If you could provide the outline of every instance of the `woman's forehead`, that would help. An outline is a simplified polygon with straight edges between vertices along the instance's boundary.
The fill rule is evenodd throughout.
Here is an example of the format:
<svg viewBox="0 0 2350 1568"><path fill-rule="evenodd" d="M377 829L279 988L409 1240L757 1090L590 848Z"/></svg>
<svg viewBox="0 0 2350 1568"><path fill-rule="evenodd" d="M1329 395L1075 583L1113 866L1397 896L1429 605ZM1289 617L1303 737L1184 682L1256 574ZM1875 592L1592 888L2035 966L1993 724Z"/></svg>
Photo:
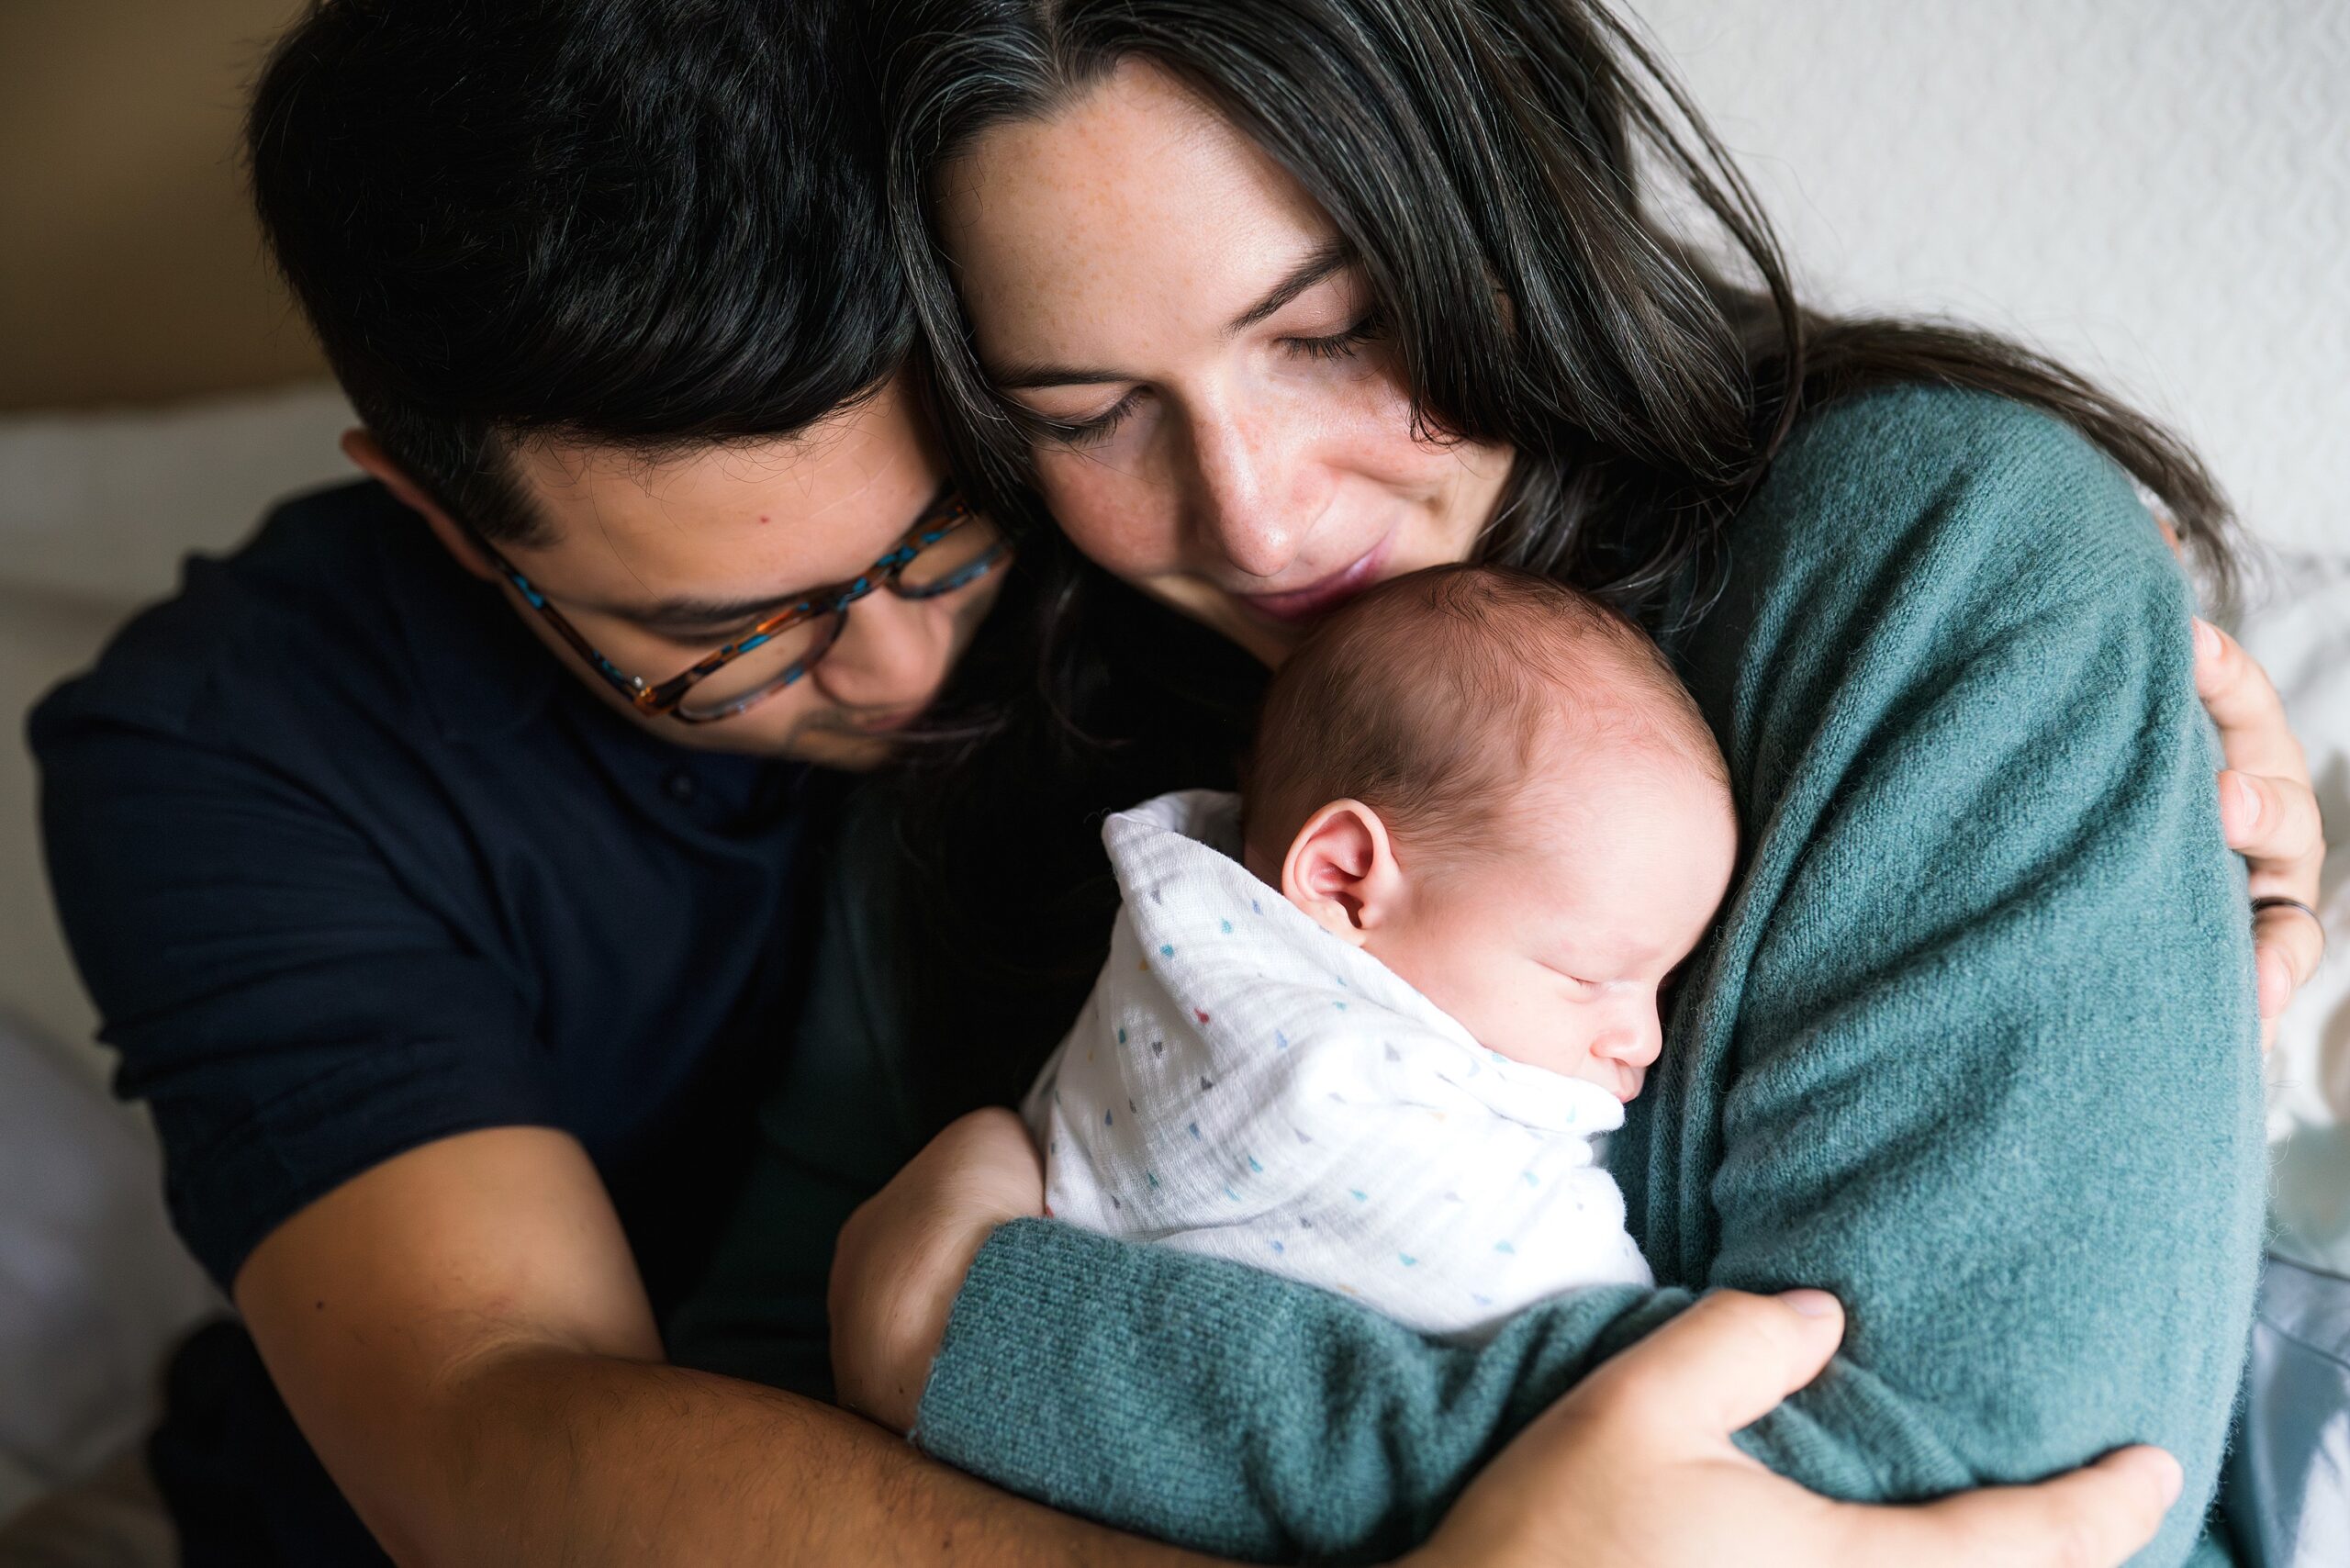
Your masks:
<svg viewBox="0 0 2350 1568"><path fill-rule="evenodd" d="M1046 118L993 126L938 177L939 221L984 360L1027 360L1153 325L1196 333L1220 330L1333 234L1326 214L1281 166L1211 106L1154 64L1131 61Z"/></svg>

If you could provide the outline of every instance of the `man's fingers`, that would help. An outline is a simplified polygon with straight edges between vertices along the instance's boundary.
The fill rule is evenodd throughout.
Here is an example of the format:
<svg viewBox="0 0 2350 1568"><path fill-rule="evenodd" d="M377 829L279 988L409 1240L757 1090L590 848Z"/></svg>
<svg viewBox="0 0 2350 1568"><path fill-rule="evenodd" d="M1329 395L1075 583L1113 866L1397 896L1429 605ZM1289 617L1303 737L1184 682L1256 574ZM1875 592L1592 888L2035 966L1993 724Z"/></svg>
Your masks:
<svg viewBox="0 0 2350 1568"><path fill-rule="evenodd" d="M2221 732L2223 749L2230 767L2270 775L2306 778L2308 765L2287 721L2280 700L2263 668L2230 635L2199 617L2192 622L2196 647L2195 676L2199 695Z"/></svg>
<svg viewBox="0 0 2350 1568"><path fill-rule="evenodd" d="M2322 955L2324 935L2317 922L2299 910L2279 906L2259 912L2255 918L2255 936L2259 1014L2264 1020L2273 1020L2283 1014L2297 991L2313 977Z"/></svg>
<svg viewBox="0 0 2350 1568"><path fill-rule="evenodd" d="M1844 1316L1834 1298L1818 1291L1794 1291L1774 1297L1725 1290L1703 1298L1676 1318L1606 1362L1579 1390L1597 1407L1630 1413L1659 1413L1707 1439L1723 1438L1765 1415L1789 1394L1809 1383L1828 1363L1841 1338Z"/></svg>
<svg viewBox="0 0 2350 1568"><path fill-rule="evenodd" d="M1843 1514L1851 1551L1839 1561L1900 1562L1911 1568L1954 1568L1993 1562L2024 1568L2113 1568L2151 1540L2180 1492L2182 1478L2177 1462L2161 1449L2142 1446L2118 1450L2078 1471L2034 1485L1986 1488L1913 1508L1848 1507Z"/></svg>

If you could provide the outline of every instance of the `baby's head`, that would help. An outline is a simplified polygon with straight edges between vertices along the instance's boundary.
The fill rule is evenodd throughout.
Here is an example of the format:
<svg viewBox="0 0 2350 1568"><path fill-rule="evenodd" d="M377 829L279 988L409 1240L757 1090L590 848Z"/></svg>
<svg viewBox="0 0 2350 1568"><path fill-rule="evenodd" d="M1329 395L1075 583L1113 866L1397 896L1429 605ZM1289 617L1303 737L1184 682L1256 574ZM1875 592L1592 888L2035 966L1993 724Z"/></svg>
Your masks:
<svg viewBox="0 0 2350 1568"><path fill-rule="evenodd" d="M1393 579L1338 610L1276 674L1261 713L1243 812L1248 868L1328 930L1375 956L1496 1052L1634 1096L1661 1046L1658 991L1707 931L1733 873L1737 827L1725 764L1703 717L1658 648L1634 625L1586 596L1527 572L1450 566Z"/></svg>

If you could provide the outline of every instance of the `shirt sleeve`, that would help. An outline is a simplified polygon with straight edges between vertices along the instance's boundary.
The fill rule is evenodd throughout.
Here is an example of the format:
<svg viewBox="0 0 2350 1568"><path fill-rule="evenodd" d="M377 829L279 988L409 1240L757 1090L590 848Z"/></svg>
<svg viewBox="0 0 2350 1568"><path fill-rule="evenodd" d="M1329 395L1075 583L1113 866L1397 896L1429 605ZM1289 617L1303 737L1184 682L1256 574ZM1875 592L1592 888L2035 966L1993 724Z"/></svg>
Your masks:
<svg viewBox="0 0 2350 1568"><path fill-rule="evenodd" d="M441 1137L498 1125L557 1125L523 997L511 976L465 941L404 879L395 848L372 841L298 781L225 743L93 711L70 687L36 715L32 734L42 773L42 819L50 873L70 946L104 1021L100 1037L121 1054L118 1092L150 1103L165 1154L167 1204L184 1240L224 1290L260 1239L307 1204L374 1165Z"/></svg>
<svg viewBox="0 0 2350 1568"><path fill-rule="evenodd" d="M2187 1491L2142 1564L2176 1564L2198 1551L2238 1383L2258 1260L2263 1159L2244 883L2216 824L2216 748L2193 695L2187 592L2121 476L2068 430L2006 405L1966 405L1946 429L1899 398L1862 402L1786 459L1738 534L1739 578L1693 646L1693 680L1724 735L1750 834L1750 863L1617 1165L1662 1288L1588 1290L1530 1312L1474 1350L1422 1340L1336 1297L1232 1266L1023 1221L983 1248L956 1308L920 1412L923 1446L1007 1487L1129 1528L1242 1557L1371 1560L1415 1543L1499 1444L1604 1358L1712 1288L1827 1287L1849 1306L1845 1349L1815 1384L1740 1435L1748 1451L1819 1493L1894 1501L2055 1473L2132 1440L2162 1443L2186 1466Z"/></svg>

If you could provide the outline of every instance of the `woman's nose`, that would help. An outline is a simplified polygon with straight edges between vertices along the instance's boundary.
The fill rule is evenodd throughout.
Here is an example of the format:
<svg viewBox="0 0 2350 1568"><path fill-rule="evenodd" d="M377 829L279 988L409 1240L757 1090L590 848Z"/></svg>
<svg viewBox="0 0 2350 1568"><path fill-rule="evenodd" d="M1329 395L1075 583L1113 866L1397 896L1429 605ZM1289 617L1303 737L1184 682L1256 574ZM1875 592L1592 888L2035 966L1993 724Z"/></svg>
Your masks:
<svg viewBox="0 0 2350 1568"><path fill-rule="evenodd" d="M1261 439L1266 432L1248 431L1245 417L1221 410L1194 420L1192 430L1196 532L1202 542L1245 575L1269 580L1278 578L1296 557L1302 530L1296 518L1287 515L1278 442Z"/></svg>
<svg viewBox="0 0 2350 1568"><path fill-rule="evenodd" d="M895 709L926 704L943 681L952 640L948 633L950 616L944 601L907 600L885 590L869 595L854 604L834 644L808 678L833 701L850 708Z"/></svg>

